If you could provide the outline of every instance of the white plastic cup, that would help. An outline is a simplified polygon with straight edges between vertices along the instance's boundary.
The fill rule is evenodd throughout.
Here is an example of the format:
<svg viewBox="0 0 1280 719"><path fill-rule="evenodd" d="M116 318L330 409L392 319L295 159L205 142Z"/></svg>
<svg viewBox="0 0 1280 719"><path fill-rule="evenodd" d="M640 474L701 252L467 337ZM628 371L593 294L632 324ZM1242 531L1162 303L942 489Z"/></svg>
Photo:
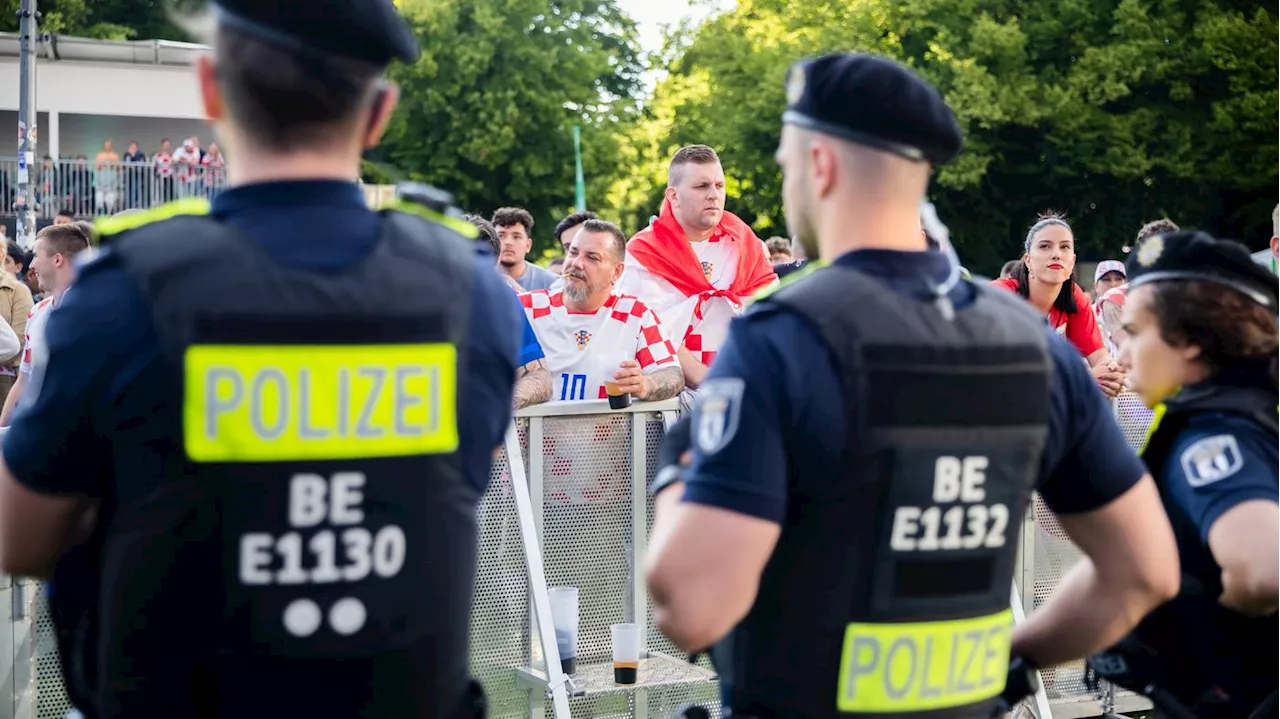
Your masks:
<svg viewBox="0 0 1280 719"><path fill-rule="evenodd" d="M633 685L637 682L642 640L641 631L638 624L627 623L611 625L613 665L615 685Z"/></svg>
<svg viewBox="0 0 1280 719"><path fill-rule="evenodd" d="M553 623L562 670L566 674L573 675L576 669L576 649L579 620L579 593L576 587L553 587L548 590Z"/></svg>

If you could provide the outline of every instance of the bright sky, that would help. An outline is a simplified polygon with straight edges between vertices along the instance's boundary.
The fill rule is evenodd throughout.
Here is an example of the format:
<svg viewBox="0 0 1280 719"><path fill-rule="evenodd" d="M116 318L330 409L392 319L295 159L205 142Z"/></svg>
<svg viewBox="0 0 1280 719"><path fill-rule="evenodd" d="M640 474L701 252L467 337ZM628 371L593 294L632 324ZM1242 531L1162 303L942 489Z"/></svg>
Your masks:
<svg viewBox="0 0 1280 719"><path fill-rule="evenodd" d="M638 22L642 46L648 51L658 51L661 47L663 25L675 23L685 17L701 18L713 9L727 9L736 6L736 0L619 0L619 6Z"/></svg>

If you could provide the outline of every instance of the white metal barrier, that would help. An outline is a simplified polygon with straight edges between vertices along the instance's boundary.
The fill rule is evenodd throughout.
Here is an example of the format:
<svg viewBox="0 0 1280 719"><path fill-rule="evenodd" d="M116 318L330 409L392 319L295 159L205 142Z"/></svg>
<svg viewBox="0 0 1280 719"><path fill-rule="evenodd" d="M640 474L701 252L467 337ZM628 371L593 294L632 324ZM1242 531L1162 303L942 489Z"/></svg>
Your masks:
<svg viewBox="0 0 1280 719"><path fill-rule="evenodd" d="M663 719L685 701L718 707L719 687L705 659L696 667L681 661L679 651L655 628L642 574L646 541L654 512L645 490L656 469L656 454L666 427L677 415L677 400L639 404L618 413L602 402L551 403L519 411L503 448L495 458L490 485L478 509L479 563L471 623L471 668L488 693L491 717L553 717L557 702L574 717L650 716ZM56 646L43 592L34 581L12 582L0 575L0 719L62 719L69 707L61 681ZM1080 555L1038 498L1025 520L1015 592L1028 612L1041 603ZM530 600L539 581L530 581L530 566L546 585L580 588L579 668L572 683L559 674L554 640L540 641L539 615L546 626L549 610ZM649 654L641 673L649 680L629 689L612 685L609 626L625 620L642 624ZM1083 684L1080 663L1042 673L1054 719L1099 716L1099 700ZM1123 396L1116 406L1121 426L1134 448L1141 447L1151 415L1133 396ZM1130 711L1150 707L1145 699L1121 692L1115 710ZM522 535L520 489L526 489L531 532ZM1049 715L1027 702L1039 719ZM547 689L564 690L562 699Z"/></svg>

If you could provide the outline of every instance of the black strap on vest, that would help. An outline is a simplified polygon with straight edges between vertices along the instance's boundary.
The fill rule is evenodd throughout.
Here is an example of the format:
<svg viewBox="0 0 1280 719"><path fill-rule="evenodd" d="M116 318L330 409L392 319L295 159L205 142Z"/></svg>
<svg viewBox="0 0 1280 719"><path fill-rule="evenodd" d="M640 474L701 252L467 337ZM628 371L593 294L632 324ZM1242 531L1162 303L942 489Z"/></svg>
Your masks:
<svg viewBox="0 0 1280 719"><path fill-rule="evenodd" d="M847 434L841 466L831 468L831 477L795 477L782 536L763 575L758 599L750 614L714 652L734 712L763 717L909 716L984 717L993 709L1008 662L1009 592L1020 522L1037 474L1049 423L1051 363L1043 323L1017 299L974 286L975 300L948 321L932 301L909 298L851 267L822 268L760 301L785 307L808 322L820 334L839 374L845 405ZM882 670L890 662L927 662L955 648L950 677L918 671L907 685L895 685ZM986 657L989 676L975 669L970 657Z"/></svg>

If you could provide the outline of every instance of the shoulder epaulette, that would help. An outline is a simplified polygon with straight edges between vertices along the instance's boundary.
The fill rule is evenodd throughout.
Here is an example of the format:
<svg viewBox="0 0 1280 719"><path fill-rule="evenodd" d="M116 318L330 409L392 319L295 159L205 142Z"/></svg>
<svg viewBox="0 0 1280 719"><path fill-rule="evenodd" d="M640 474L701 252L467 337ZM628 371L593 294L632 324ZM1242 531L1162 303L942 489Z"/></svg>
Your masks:
<svg viewBox="0 0 1280 719"><path fill-rule="evenodd" d="M200 216L209 214L212 204L205 198L186 198L173 201L147 210L97 219L94 225L100 237L114 235L149 224L181 216Z"/></svg>
<svg viewBox="0 0 1280 719"><path fill-rule="evenodd" d="M478 229L469 222L436 211L416 203L399 200L395 200L383 206L383 210L397 211L417 216L450 229L468 239L474 239L478 237L479 233Z"/></svg>

